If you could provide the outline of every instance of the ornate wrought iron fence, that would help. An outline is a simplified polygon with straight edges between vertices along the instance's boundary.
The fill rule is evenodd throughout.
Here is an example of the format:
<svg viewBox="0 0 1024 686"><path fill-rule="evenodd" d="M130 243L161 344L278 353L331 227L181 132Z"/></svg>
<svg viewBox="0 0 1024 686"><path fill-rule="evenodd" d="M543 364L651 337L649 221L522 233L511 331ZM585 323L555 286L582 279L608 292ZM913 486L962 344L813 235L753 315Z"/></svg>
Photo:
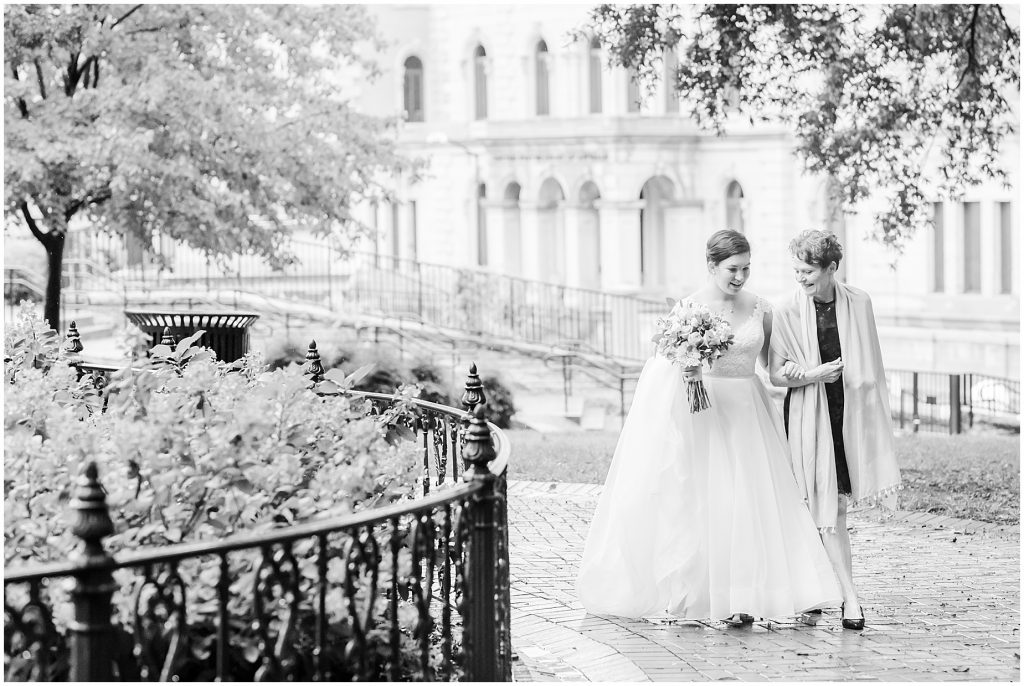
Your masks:
<svg viewBox="0 0 1024 686"><path fill-rule="evenodd" d="M483 419L483 396L474 365L463 398L469 412L416 400L417 413L402 418L422 442L425 471L423 496L411 502L257 534L242 534L207 543L190 543L113 557L103 549L102 539L114 531L95 462L82 475L72 500L73 532L82 542L77 556L69 562L5 569L5 663L7 680L283 680L452 679L460 673L468 680L511 681L511 646L506 474L511 448L503 433ZM367 400L371 413L386 412L398 398L380 394L340 391ZM313 343L305 370L319 392L323 370ZM101 390L111 368L80 364ZM58 632L54 611L65 612L70 604L66 633ZM80 340L68 333L68 354L81 353ZM431 485L445 487L430 494Z"/></svg>

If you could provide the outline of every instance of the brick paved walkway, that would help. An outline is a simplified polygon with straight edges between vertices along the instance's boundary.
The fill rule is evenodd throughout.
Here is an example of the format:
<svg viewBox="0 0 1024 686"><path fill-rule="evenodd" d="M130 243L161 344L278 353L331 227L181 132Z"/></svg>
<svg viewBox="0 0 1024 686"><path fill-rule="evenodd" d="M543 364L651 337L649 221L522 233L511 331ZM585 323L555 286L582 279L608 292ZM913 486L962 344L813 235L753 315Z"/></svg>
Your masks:
<svg viewBox="0 0 1024 686"><path fill-rule="evenodd" d="M561 681L813 680L1019 680L1019 527L998 527L922 514L902 513L883 521L872 511L851 513L854 571L867 613L867 628L862 632L842 630L836 610L828 611L817 627L810 627L791 621L763 621L739 630L718 622L680 621L667 615L638 621L587 615L575 594L574 582L588 525L600 486L512 481L509 486L512 575L513 646L518 657L514 673L516 680Z"/></svg>

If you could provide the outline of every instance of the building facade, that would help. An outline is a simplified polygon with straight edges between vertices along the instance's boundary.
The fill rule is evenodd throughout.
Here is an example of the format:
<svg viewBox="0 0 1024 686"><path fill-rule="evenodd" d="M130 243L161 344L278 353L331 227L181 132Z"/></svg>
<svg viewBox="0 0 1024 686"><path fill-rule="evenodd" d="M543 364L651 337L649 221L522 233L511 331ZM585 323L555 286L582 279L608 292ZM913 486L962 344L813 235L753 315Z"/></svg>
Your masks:
<svg viewBox="0 0 1024 686"><path fill-rule="evenodd" d="M354 100L368 113L402 117L398 136L403 153L426 161L419 179L398 180L395 203L363 207L365 221L378 228L376 252L433 263L481 267L498 273L610 292L681 296L697 288L707 277L702 246L712 231L727 227L744 231L754 247L751 289L772 298L793 287L787 244L795 233L806 228L832 228L847 247L841 277L873 294L888 365L898 368L1019 376L1019 141L1011 141L1006 152L1011 188L994 183L968 191L962 201L935 199L936 226L915 236L898 259L870 239L875 202L867 202L853 214L836 213L828 200L827 179L805 173L786 127L734 121L723 138L702 130L679 112L678 101L661 80L650 89L639 86L626 69L608 67L606 53L585 37L570 37L587 20L587 5L370 5L388 45L378 57L383 76L356 93ZM674 59L669 55L660 67L671 70Z"/></svg>

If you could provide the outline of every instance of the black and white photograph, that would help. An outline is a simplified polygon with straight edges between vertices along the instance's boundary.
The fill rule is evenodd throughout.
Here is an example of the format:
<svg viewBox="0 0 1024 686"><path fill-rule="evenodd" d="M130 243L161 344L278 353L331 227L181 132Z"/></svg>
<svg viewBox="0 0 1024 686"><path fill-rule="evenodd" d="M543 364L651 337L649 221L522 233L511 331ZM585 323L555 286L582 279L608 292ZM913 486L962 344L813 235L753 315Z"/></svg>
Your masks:
<svg viewBox="0 0 1024 686"><path fill-rule="evenodd" d="M4 681L883 682L1020 681L1020 167L1020 4L598 4L594 3L34 4L4 2Z"/></svg>

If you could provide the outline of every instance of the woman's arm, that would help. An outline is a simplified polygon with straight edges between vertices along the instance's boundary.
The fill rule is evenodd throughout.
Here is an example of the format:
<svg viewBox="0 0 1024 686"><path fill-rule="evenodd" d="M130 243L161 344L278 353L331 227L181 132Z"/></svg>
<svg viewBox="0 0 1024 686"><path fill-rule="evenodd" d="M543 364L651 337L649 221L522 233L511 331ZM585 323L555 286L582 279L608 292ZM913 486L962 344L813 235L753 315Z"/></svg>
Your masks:
<svg viewBox="0 0 1024 686"><path fill-rule="evenodd" d="M841 358L831 362L824 363L810 370L804 370L794 362L788 360L773 350L769 354L770 359L769 372L769 377L772 384L778 387L793 388L800 387L819 382L830 383L839 379L842 375L843 365Z"/></svg>

